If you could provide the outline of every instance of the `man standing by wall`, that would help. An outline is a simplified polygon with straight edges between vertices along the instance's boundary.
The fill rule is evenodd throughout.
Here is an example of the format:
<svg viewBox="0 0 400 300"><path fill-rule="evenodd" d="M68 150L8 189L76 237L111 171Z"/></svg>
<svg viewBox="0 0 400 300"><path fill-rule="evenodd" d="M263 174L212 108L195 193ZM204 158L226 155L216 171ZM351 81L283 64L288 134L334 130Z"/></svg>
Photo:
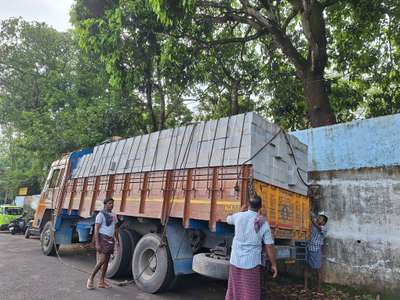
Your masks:
<svg viewBox="0 0 400 300"><path fill-rule="evenodd" d="M101 269L101 275L99 283L97 288L109 288L112 286L105 281L105 277L107 270L110 256L114 251L114 241L117 241L117 244L119 244L118 228L116 228L117 222L118 222L117 217L112 211L114 202L113 198L107 198L103 201L104 205L104 209L97 214L95 222L95 242L98 258L97 263L89 278L87 282L87 289L94 289L94 279L98 271Z"/></svg>
<svg viewBox="0 0 400 300"><path fill-rule="evenodd" d="M249 208L246 212L244 207L241 212L228 216L227 223L235 226L235 234L232 245L232 249L230 261L228 288L225 300L259 300L261 297L261 274L262 252L262 244L264 244L266 252L272 265L273 277L277 276L277 269L273 246L274 242L271 233L270 228L264 217L258 215L258 210L261 208L262 202L260 197L256 195L249 202Z"/></svg>
<svg viewBox="0 0 400 300"><path fill-rule="evenodd" d="M308 275L309 269L316 271L317 275L317 289L319 293L321 290L321 274L320 270L321 266L322 254L321 249L325 238L327 233L327 229L326 224L328 219L324 212L320 212L318 218L312 218L311 238L307 245L306 252L306 265L304 271L304 289L307 290L308 288Z"/></svg>

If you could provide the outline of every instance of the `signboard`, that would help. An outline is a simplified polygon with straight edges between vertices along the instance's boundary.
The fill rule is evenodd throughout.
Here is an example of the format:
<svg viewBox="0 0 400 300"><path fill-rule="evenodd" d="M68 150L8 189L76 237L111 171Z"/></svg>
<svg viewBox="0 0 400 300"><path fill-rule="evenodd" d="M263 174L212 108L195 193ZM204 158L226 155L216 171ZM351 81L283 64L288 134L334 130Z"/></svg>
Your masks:
<svg viewBox="0 0 400 300"><path fill-rule="evenodd" d="M18 195L20 196L24 196L28 194L28 187L20 187L18 190Z"/></svg>

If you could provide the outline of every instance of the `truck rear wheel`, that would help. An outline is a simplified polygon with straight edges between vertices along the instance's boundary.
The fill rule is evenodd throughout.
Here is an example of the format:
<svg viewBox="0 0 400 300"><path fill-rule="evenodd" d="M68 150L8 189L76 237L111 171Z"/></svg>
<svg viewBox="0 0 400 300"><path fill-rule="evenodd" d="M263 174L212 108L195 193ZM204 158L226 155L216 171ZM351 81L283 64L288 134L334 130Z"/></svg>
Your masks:
<svg viewBox="0 0 400 300"><path fill-rule="evenodd" d="M131 234L128 230L120 229L119 234L119 239L120 243L119 247L114 247L114 253L111 257L109 262L107 271L106 275L108 278L112 278L125 276L129 276L131 272L131 263L133 250L132 245L132 241L133 239Z"/></svg>
<svg viewBox="0 0 400 300"><path fill-rule="evenodd" d="M163 243L160 236L155 234L150 233L142 237L137 245L133 255L132 264L132 272L136 285L142 290L148 293L157 293L170 287L175 277L174 273L172 260L169 252L168 245L164 244Z"/></svg>
<svg viewBox="0 0 400 300"><path fill-rule="evenodd" d="M228 279L229 271L229 260L223 259L213 258L210 253L202 253L194 255L192 268L194 272L209 277L217 279L226 280Z"/></svg>
<svg viewBox="0 0 400 300"><path fill-rule="evenodd" d="M41 247L43 254L47 256L51 256L55 255L60 245L56 245L54 241L55 237L52 223L49 220L45 225L40 235Z"/></svg>

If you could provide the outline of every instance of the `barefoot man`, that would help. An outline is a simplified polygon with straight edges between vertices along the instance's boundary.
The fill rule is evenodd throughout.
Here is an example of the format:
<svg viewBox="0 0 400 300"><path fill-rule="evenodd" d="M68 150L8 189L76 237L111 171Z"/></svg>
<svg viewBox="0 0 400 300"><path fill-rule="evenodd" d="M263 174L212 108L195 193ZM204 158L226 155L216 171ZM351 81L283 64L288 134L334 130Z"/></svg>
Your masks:
<svg viewBox="0 0 400 300"><path fill-rule="evenodd" d="M308 276L309 270L316 272L317 276L317 291L321 293L321 274L320 270L321 266L321 249L325 238L327 234L327 229L326 225L328 218L324 212L320 212L317 219L313 218L311 219L312 223L311 238L307 245L306 250L306 265L304 271L304 290L308 290Z"/></svg>
<svg viewBox="0 0 400 300"><path fill-rule="evenodd" d="M114 241L117 241L117 247L119 243L118 228L116 228L117 222L117 216L112 212L114 201L112 198L107 198L103 201L104 205L104 209L97 214L95 221L95 234L94 234L97 253L97 263L88 280L87 281L87 289L94 289L94 279L98 271L101 269L101 275L100 280L98 284L98 288L109 288L112 286L105 281L105 277L107 270L110 256L114 251Z"/></svg>
<svg viewBox="0 0 400 300"><path fill-rule="evenodd" d="M227 223L235 226L235 230L230 261L228 288L225 300L261 300L261 275L262 253L262 246L264 243L266 252L272 265L273 277L277 277L277 269L273 246L274 242L272 237L270 228L264 217L259 215L258 212L262 204L260 196L253 196L249 202L249 208L246 212L247 207L243 207L241 212L228 216Z"/></svg>

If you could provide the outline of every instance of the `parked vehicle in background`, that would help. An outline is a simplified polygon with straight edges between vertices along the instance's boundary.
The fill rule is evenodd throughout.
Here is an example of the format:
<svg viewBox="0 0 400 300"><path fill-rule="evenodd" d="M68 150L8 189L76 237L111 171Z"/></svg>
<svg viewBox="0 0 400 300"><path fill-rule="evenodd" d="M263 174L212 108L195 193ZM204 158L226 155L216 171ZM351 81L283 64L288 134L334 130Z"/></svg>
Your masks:
<svg viewBox="0 0 400 300"><path fill-rule="evenodd" d="M23 217L24 211L22 207L15 206L11 205L0 205L0 230L7 230L10 223L16 219Z"/></svg>
<svg viewBox="0 0 400 300"><path fill-rule="evenodd" d="M14 220L10 222L9 226L8 224L8 229L11 234L13 235L19 233L25 233L27 226L27 225L26 221L24 217L20 217L20 218Z"/></svg>
<svg viewBox="0 0 400 300"><path fill-rule="evenodd" d="M247 113L217 120L198 123L111 142L68 154L53 163L41 195L31 231L40 232L42 252L46 255L54 255L60 245L78 242L85 243L91 242L96 213L102 209L104 197L114 198L114 211L122 222L120 233L120 247L117 247L109 266L107 276L112 277L132 275L138 287L146 292L153 293L168 289L173 283L176 276L196 272L213 278L226 279L228 275L229 258L234 228L226 223L227 216L240 210L241 206L247 203L251 193L257 193L262 199L267 218L274 235L278 259L295 260L299 257L299 245L308 238L309 230L310 201L304 183L307 179L307 147L296 139L254 113Z"/></svg>

